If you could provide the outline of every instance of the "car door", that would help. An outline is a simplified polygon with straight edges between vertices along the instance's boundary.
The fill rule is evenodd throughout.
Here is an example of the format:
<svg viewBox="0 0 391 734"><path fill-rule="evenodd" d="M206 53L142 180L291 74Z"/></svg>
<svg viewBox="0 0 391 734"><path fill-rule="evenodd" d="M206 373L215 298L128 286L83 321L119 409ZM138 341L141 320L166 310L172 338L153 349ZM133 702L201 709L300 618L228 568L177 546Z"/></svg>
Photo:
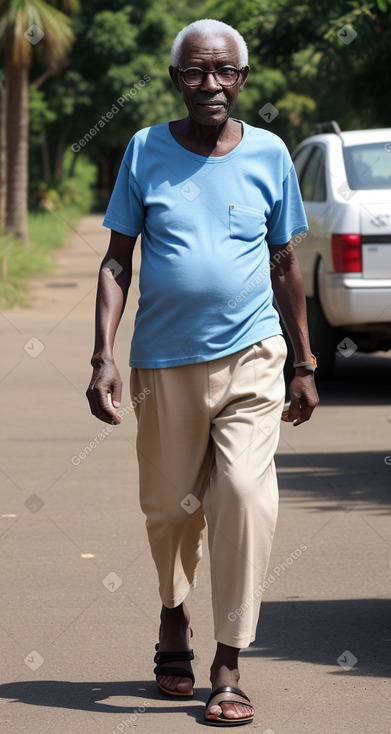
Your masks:
<svg viewBox="0 0 391 734"><path fill-rule="evenodd" d="M332 202L330 188L327 183L328 170L326 164L326 148L325 144L312 142L297 151L293 158L309 225L309 231L296 248L296 254L300 263L304 281L306 295L312 297L314 293L314 276L319 256L324 258L327 248L330 250L331 244L332 216Z"/></svg>

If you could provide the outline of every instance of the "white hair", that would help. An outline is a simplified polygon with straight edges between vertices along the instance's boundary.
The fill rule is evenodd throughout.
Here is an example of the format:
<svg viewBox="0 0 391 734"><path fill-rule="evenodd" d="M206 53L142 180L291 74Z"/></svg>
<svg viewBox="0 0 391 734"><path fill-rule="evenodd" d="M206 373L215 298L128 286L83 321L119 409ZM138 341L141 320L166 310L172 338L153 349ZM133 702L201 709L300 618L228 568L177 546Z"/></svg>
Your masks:
<svg viewBox="0 0 391 734"><path fill-rule="evenodd" d="M221 21L210 19L203 19L194 22L183 28L177 35L172 46L171 53L171 62L172 66L178 66L183 43L187 36L192 35L198 35L206 37L227 36L234 40L238 50L239 58L239 66L242 68L248 64L248 49L245 41L238 31L231 26Z"/></svg>

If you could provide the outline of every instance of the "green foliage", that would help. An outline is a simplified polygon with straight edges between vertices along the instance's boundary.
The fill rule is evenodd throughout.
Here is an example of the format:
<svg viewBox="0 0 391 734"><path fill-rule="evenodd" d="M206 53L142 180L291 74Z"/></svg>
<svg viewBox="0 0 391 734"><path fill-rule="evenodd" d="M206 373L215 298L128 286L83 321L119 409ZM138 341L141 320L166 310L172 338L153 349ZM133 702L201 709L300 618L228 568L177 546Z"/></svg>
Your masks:
<svg viewBox="0 0 391 734"><path fill-rule="evenodd" d="M74 39L70 18L56 6L60 4L65 6L65 10L71 12L77 10L79 6L78 0L70 0L60 3L54 0L0 0L0 45L4 47L7 53L12 53L13 62L17 62L22 66L30 66L34 53L39 57L44 66L54 69L60 69L66 61L66 54ZM33 45L27 42L24 33L33 23L45 32L39 43Z"/></svg>
<svg viewBox="0 0 391 734"><path fill-rule="evenodd" d="M79 144L91 159L98 162L100 174L100 189L110 190L123 152L131 136L139 128L183 115L184 109L181 99L172 84L168 74L170 50L173 39L182 26L203 15L201 2L195 2L190 8L184 0L147 0L141 4L134 1L116 0L110 4L110 10L104 0L93 0L83 4L80 12L72 19L76 40L69 58L69 66L59 77L47 79L41 87L50 110L55 117L54 121L46 121L37 114L31 148L31 161L36 178L43 178L40 134L45 130L47 151L50 162L50 178L54 178L55 161L62 157L59 148L65 139L68 146ZM108 122L101 122L113 109L114 113ZM146 75L151 79L140 87L140 82ZM117 103L125 95L129 95L124 104ZM37 67L35 77L40 73Z"/></svg>
<svg viewBox="0 0 391 734"><path fill-rule="evenodd" d="M202 16L220 19L237 28L244 36L249 46L251 71L245 88L239 99L235 115L257 126L265 127L282 136L290 148L310 133L314 122L336 118L343 129L389 125L391 117L391 97L384 92L391 59L391 0L319 0L315 4L297 0L209 0L189 4L184 0L145 0L141 3L130 0L114 0L109 5L103 0L89 0L73 18L72 25L76 40L66 69L58 76L47 79L39 90L31 91L31 162L34 179L43 180L41 142L45 130L50 164L49 189L59 190L53 179L62 175L55 166L62 155L62 149L86 138L81 147L85 155L98 163L100 188L103 203L110 190L125 147L132 134L140 128L185 115L186 110L168 75L170 48L178 29ZM259 110L269 101L278 109L279 115L269 124L260 117ZM351 43L345 45L337 34L346 25L351 26L358 35ZM146 74L150 78L145 85L137 87ZM115 113L102 124L102 120L112 109ZM35 67L35 77L41 72Z"/></svg>
<svg viewBox="0 0 391 734"><path fill-rule="evenodd" d="M29 96L30 126L30 131L32 135L39 134L44 126L55 121L56 117L54 111L50 109L48 101L45 96L43 91L32 86L31 85Z"/></svg>
<svg viewBox="0 0 391 734"><path fill-rule="evenodd" d="M103 10L95 15L89 28L85 36L85 40L90 49L91 54L95 56L97 61L101 60L103 66L107 66L107 61L112 62L114 52L117 63L127 63L128 59L137 51L137 30L131 23L131 8L127 6L122 10L115 13L110 10ZM99 73L99 68L95 68L95 73Z"/></svg>
<svg viewBox="0 0 391 734"><path fill-rule="evenodd" d="M57 222L53 220L51 215L45 215L51 218L41 223L40 231L42 236L32 241L31 246L27 249L20 240L16 240L11 234L0 234L0 304L1 308L16 306L29 306L27 279L49 273L53 268L53 261L43 236L46 234L58 232L56 226ZM36 224L35 216L29 215L29 226Z"/></svg>
<svg viewBox="0 0 391 734"><path fill-rule="evenodd" d="M301 0L245 0L239 4L234 0L210 0L207 7L214 12L214 16L236 27L244 36L249 46L251 72L243 95L249 94L254 99L253 85L258 86L260 81L254 79L254 69L261 69L266 76L270 70L279 70L283 78L268 88L268 101L278 108L279 114L272 122L269 128L281 135L291 147L308 134L315 121L337 119L342 129L389 126L391 117L391 97L385 94L385 80L388 76L391 59L391 0L370 0L365 2L338 0L319 0L315 3L306 3ZM344 43L339 32L349 25L357 35L348 43ZM248 110L247 122L267 126L259 118L255 107Z"/></svg>
<svg viewBox="0 0 391 734"><path fill-rule="evenodd" d="M54 252L62 246L80 216L90 211L93 201L93 193L92 188L96 179L96 167L83 157L81 157L75 176L66 179L55 188L46 187L41 191L43 199L46 203L29 214L29 227L31 243L28 248L10 234L0 232L0 307L29 306L29 279L48 274L54 270ZM66 166L70 161L70 154L66 155ZM55 204L51 208L50 203Z"/></svg>
<svg viewBox="0 0 391 734"><path fill-rule="evenodd" d="M59 193L46 182L44 180L36 183L34 182L31 187L30 202L30 210L36 210L44 212L45 211L50 212L61 207L61 201Z"/></svg>
<svg viewBox="0 0 391 734"><path fill-rule="evenodd" d="M390 0L377 0L377 4L380 11L386 13L391 3Z"/></svg>
<svg viewBox="0 0 391 734"><path fill-rule="evenodd" d="M29 207L31 211L49 212L62 209L71 206L75 206L80 214L89 212L95 203L93 186L95 186L97 170L95 165L82 155L80 163L77 170L77 175L69 176L60 181L56 180L46 181L35 181L31 182L29 194ZM71 158L70 150L68 151L65 157L65 164L69 169Z"/></svg>

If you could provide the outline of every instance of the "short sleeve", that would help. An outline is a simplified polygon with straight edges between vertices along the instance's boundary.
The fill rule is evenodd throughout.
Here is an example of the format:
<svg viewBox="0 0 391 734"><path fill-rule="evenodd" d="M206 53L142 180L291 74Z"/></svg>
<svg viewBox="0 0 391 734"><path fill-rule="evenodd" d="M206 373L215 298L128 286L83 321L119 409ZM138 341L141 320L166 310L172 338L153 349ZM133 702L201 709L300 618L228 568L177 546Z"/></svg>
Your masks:
<svg viewBox="0 0 391 734"><path fill-rule="evenodd" d="M281 198L277 200L268 218L268 233L266 239L269 245L276 245L288 243L292 237L303 232L308 231L308 224L297 179L293 163L283 182Z"/></svg>
<svg viewBox="0 0 391 734"><path fill-rule="evenodd" d="M130 143L122 161L106 212L102 225L125 235L132 236L138 236L142 230L144 221L144 209L141 192L140 188L127 162L132 150Z"/></svg>

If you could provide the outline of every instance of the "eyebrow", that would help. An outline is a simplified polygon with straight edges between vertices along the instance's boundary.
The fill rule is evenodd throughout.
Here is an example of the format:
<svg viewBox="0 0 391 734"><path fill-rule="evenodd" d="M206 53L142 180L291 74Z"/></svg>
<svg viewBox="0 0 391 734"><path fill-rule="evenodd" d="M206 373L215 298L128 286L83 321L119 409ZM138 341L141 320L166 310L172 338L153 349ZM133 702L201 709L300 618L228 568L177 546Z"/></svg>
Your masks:
<svg viewBox="0 0 391 734"><path fill-rule="evenodd" d="M238 60L236 61L230 57L226 56L225 54L218 58L218 55L213 55L214 57L212 60L211 55L208 54L208 56L202 55L203 56L202 60L199 56L191 54L187 59L186 63L197 65L200 63L205 63L205 61L211 61L213 60L219 64L220 66L231 65L239 68L240 65Z"/></svg>

